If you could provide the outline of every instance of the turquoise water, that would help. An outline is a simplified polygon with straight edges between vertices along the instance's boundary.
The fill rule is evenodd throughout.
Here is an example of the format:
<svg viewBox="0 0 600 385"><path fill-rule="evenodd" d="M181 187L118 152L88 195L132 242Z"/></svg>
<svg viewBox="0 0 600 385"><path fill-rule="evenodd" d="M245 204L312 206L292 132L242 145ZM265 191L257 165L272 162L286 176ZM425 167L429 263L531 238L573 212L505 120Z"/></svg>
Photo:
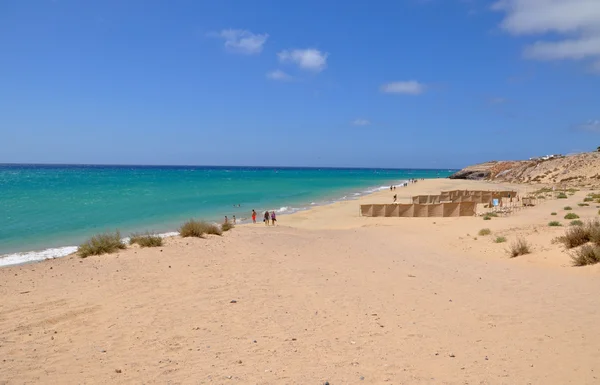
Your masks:
<svg viewBox="0 0 600 385"><path fill-rule="evenodd" d="M101 231L119 229L124 236L133 231L152 231L163 232L176 230L178 224L191 217L219 221L226 215L247 218L252 210L277 210L281 215L319 204L355 197L362 193L411 178L447 177L452 170L350 169L205 167L101 166L0 165L0 255L4 254L75 245L90 235Z"/></svg>

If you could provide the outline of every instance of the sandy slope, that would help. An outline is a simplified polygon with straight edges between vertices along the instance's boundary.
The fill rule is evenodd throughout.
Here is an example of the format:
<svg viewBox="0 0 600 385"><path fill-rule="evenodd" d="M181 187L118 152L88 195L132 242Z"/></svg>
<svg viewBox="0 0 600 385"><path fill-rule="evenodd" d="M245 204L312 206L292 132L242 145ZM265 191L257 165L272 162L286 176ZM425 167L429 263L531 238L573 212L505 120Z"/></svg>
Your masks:
<svg viewBox="0 0 600 385"><path fill-rule="evenodd" d="M566 200L549 201L511 216L487 221L477 218L359 218L356 200L279 218L281 226L272 228L261 225L240 226L224 236L204 239L170 239L161 249L130 249L116 254L84 259L72 257L0 270L0 383L33 383L288 384L380 384L600 384L600 295L600 267L572 268L567 254L550 240L565 230L546 227L548 221L564 215L562 207L569 203L583 218L597 216L597 207L578 208L583 192ZM396 192L403 200L413 194L468 187L509 187L472 182L440 180L421 182ZM521 234L533 243L534 254L508 260L503 245L491 242L498 233L512 240ZM388 191L361 198L363 202L389 202L392 194ZM494 235L485 237L475 236L481 227L490 227Z"/></svg>

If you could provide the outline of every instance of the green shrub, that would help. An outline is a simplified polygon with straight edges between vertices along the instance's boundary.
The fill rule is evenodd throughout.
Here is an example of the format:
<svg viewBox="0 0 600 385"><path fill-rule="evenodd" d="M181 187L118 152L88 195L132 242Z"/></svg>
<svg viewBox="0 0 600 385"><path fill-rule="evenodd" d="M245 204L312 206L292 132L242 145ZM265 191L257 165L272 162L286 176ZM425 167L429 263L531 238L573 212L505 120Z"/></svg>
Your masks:
<svg viewBox="0 0 600 385"><path fill-rule="evenodd" d="M580 207L585 207L590 205L586 203L585 203L578 203L579 208Z"/></svg>
<svg viewBox="0 0 600 385"><path fill-rule="evenodd" d="M565 215L564 219L568 219L569 220L573 219L577 219L580 217L576 214L574 213L570 213L566 215Z"/></svg>
<svg viewBox="0 0 600 385"><path fill-rule="evenodd" d="M77 252L80 257L85 258L89 256L98 255L115 252L126 248L126 245L121 240L121 236L119 231L115 231L114 233L108 232L101 234L95 235L79 246Z"/></svg>
<svg viewBox="0 0 600 385"><path fill-rule="evenodd" d="M580 220L574 220L570 222L570 225L573 226L582 226L583 224L584 223Z"/></svg>
<svg viewBox="0 0 600 385"><path fill-rule="evenodd" d="M498 214L495 212L492 212L485 214L489 216L492 217L498 217Z"/></svg>
<svg viewBox="0 0 600 385"><path fill-rule="evenodd" d="M567 191L570 193L575 194L573 193L580 191L577 189L573 188L569 188Z"/></svg>
<svg viewBox="0 0 600 385"><path fill-rule="evenodd" d="M600 246L596 245L584 245L571 256L572 262L574 266L582 266L595 264L600 263Z"/></svg>
<svg viewBox="0 0 600 385"><path fill-rule="evenodd" d="M561 192L557 197L557 199L567 199L567 195Z"/></svg>
<svg viewBox="0 0 600 385"><path fill-rule="evenodd" d="M209 224L203 221L199 221L191 219L186 222L180 227L179 232L182 237L196 237L201 238L210 231L210 233L215 233L214 225ZM218 226L216 231L219 231Z"/></svg>
<svg viewBox="0 0 600 385"><path fill-rule="evenodd" d="M490 216L486 215L483 217L483 220L491 220L492 218Z"/></svg>
<svg viewBox="0 0 600 385"><path fill-rule="evenodd" d="M569 211L567 210L572 210L572 207L568 206L566 206L562 209Z"/></svg>
<svg viewBox="0 0 600 385"><path fill-rule="evenodd" d="M586 202L590 202L594 201L594 198L592 197L585 197L583 201Z"/></svg>
<svg viewBox="0 0 600 385"><path fill-rule="evenodd" d="M479 231L478 235L483 236L485 236L491 234L491 230L488 228L484 228Z"/></svg>
<svg viewBox="0 0 600 385"><path fill-rule="evenodd" d="M552 212L551 215L557 215L557 213L556 212Z"/></svg>
<svg viewBox="0 0 600 385"><path fill-rule="evenodd" d="M548 223L548 226L555 227L562 226L560 222L556 221L552 221Z"/></svg>
<svg viewBox="0 0 600 385"><path fill-rule="evenodd" d="M502 236L498 236L494 241L496 243L502 243L506 242L506 238Z"/></svg>
<svg viewBox="0 0 600 385"><path fill-rule="evenodd" d="M225 232L226 232L234 228L235 226L233 224L229 223L224 223L221 227L222 231Z"/></svg>
<svg viewBox="0 0 600 385"><path fill-rule="evenodd" d="M517 239L514 243L513 243L507 251L510 257L513 258L523 255L531 253L531 248L528 242L522 238Z"/></svg>
<svg viewBox="0 0 600 385"><path fill-rule="evenodd" d="M163 238L155 234L147 232L142 234L138 233L131 234L129 241L130 245L137 244L141 247L158 247L163 245Z"/></svg>

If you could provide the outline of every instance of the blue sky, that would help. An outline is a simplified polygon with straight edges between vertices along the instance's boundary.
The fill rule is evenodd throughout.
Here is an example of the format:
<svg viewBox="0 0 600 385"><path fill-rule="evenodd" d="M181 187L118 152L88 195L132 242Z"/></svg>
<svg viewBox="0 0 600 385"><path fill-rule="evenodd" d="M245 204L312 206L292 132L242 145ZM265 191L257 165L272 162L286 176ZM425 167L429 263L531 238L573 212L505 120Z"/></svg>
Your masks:
<svg viewBox="0 0 600 385"><path fill-rule="evenodd" d="M600 145L600 0L477 0L317 1L82 1L74 0L0 2L0 162L316 166L411 167L459 167L475 162L591 150Z"/></svg>

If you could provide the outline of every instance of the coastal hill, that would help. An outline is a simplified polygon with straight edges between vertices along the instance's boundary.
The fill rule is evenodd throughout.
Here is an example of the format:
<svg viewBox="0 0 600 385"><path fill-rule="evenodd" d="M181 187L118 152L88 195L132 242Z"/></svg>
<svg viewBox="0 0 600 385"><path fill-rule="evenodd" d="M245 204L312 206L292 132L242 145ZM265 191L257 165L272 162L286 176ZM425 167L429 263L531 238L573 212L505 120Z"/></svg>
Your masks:
<svg viewBox="0 0 600 385"><path fill-rule="evenodd" d="M518 161L493 161L469 166L450 176L451 179L485 180L502 182L521 183L555 184L573 186L584 186L591 187L600 186L600 152L591 152L565 156L554 156Z"/></svg>

